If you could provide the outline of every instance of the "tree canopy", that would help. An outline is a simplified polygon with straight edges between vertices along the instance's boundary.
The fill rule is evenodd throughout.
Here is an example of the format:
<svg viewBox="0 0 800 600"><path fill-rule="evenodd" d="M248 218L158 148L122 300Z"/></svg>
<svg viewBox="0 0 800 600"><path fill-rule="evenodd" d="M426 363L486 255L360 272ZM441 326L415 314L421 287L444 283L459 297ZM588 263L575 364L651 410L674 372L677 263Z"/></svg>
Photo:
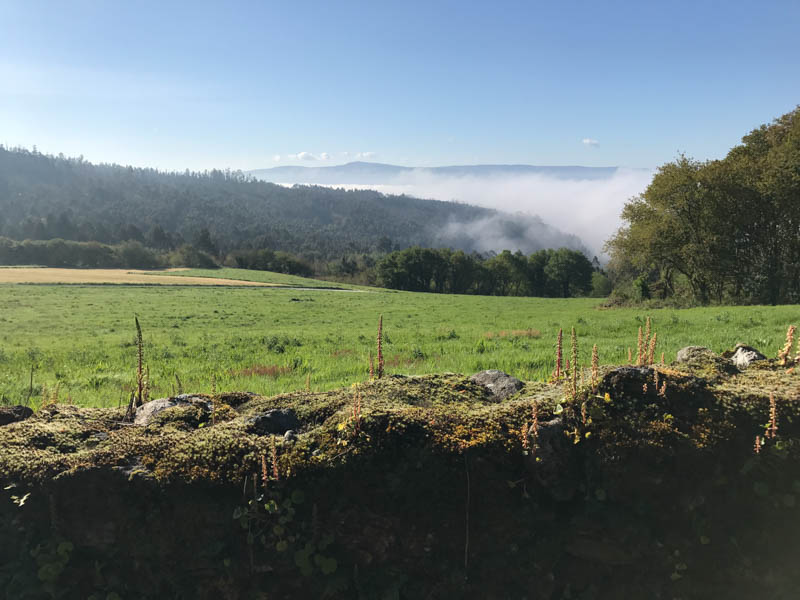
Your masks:
<svg viewBox="0 0 800 600"><path fill-rule="evenodd" d="M527 256L519 252L504 251L488 258L477 254L467 254L459 250L414 247L391 253L378 262L376 269L379 283L388 288L415 291L446 293L496 295L568 297L587 294L592 288L593 265L583 253L565 248L554 250L540 250Z"/></svg>
<svg viewBox="0 0 800 600"><path fill-rule="evenodd" d="M624 225L605 246L611 257L611 267L619 279L633 279L665 298L676 293L676 277L685 282L693 299L702 304L727 301L747 303L783 303L800 301L800 107L751 132L721 160L699 162L682 155L661 167L644 193L630 200L623 209L622 218Z"/></svg>

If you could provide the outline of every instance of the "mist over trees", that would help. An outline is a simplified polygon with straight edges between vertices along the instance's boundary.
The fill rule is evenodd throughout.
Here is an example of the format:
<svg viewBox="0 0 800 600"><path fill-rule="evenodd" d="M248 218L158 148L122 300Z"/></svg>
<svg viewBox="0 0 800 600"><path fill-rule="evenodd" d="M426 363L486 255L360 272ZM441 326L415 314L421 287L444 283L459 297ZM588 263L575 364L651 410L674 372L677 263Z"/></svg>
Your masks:
<svg viewBox="0 0 800 600"><path fill-rule="evenodd" d="M308 186L287 187L259 181L240 172L222 171L173 173L113 165L95 165L82 160L44 155L34 150L0 148L0 236L20 241L57 239L108 244L136 241L156 250L173 251L188 243L209 255L221 258L235 250L268 250L294 253L311 262L337 259L346 254L384 252L414 246L450 246L470 252L514 248L529 252L540 248L561 246L582 249L580 240L545 224L537 217L510 214L465 204L386 195L371 190L347 190Z"/></svg>
<svg viewBox="0 0 800 600"><path fill-rule="evenodd" d="M605 246L611 257L610 268L617 283L631 285L638 299L653 297L665 299L685 294L699 304L730 302L737 303L800 303L800 112L799 108L745 135L741 144L733 148L724 159L701 162L683 156L661 167L645 192L627 203L622 214L624 225Z"/></svg>

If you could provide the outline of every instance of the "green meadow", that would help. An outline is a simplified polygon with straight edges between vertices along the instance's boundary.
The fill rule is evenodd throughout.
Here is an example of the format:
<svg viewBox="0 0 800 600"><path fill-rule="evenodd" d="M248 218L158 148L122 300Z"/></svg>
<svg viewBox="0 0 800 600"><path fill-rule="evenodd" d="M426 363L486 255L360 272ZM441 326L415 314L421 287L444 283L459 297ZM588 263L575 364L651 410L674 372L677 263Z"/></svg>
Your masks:
<svg viewBox="0 0 800 600"><path fill-rule="evenodd" d="M576 327L582 364L588 364L592 344L598 345L601 364L627 364L628 347L635 353L638 327L650 316L658 336L657 356L672 360L680 347L697 343L721 352L739 342L751 344L773 357L783 344L787 325L800 322L800 306L711 307L677 310L602 309L598 299L554 299L439 295L378 290L343 291L229 287L105 285L0 285L0 403L37 405L58 388L58 399L84 405L113 406L126 403L135 382L136 352L134 314L142 325L152 398L176 394L180 388L185 392L210 392L213 378L218 391L234 390L276 394L310 387L317 392L367 379L370 350L374 353L378 317L383 314L386 373L415 374L450 371L467 374L496 367L525 380L545 380L554 368L556 335L563 327L567 349L570 327ZM329 283L266 273L226 269L215 271L186 271L181 274L267 281L286 285L325 286Z"/></svg>

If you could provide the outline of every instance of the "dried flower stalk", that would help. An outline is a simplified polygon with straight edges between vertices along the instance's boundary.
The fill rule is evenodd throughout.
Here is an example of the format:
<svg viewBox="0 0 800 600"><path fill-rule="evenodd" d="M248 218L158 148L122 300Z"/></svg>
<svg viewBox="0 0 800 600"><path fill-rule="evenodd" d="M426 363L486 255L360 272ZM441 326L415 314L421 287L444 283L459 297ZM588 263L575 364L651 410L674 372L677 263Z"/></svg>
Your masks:
<svg viewBox="0 0 800 600"><path fill-rule="evenodd" d="M556 363L555 380L557 381L561 378L561 374L563 354L563 329L559 329L557 340L556 359Z"/></svg>
<svg viewBox="0 0 800 600"><path fill-rule="evenodd" d="M653 332L652 336L649 343L648 358L647 363L652 365L655 361L655 357L657 341L657 332Z"/></svg>
<svg viewBox="0 0 800 600"><path fill-rule="evenodd" d="M770 419L769 423L765 437L774 439L777 435L778 426L777 421L777 406L774 394L770 393Z"/></svg>
<svg viewBox="0 0 800 600"><path fill-rule="evenodd" d="M267 489L269 476L267 465L266 456L263 452L261 455L261 477L263 486L265 490Z"/></svg>
<svg viewBox="0 0 800 600"><path fill-rule="evenodd" d="M354 426L354 430L353 434L356 438L359 434L362 420L361 415L361 406L362 408L361 399L362 401L360 392L356 389L354 392L352 412L352 417Z"/></svg>
<svg viewBox="0 0 800 600"><path fill-rule="evenodd" d="M384 359L382 349L382 331L383 327L382 322L382 315L380 315L379 320L377 338L377 378L380 379L383 377L384 371Z"/></svg>
<svg viewBox="0 0 800 600"><path fill-rule="evenodd" d="M578 386L577 382L578 362L579 355L577 335L574 327L571 328L571 340L572 368L570 372L571 374L571 386L572 398L574 401L577 397L577 390Z"/></svg>
<svg viewBox="0 0 800 600"><path fill-rule="evenodd" d="M529 431L533 438L532 453L535 456L537 446L538 438L539 423L538 414L538 402L534 401L532 408L532 422Z"/></svg>
<svg viewBox="0 0 800 600"><path fill-rule="evenodd" d="M794 335L796 330L796 326L792 325L787 329L786 342L783 348L778 354L778 358L780 362L780 365L785 366L794 361L789 357L792 347L794 344ZM798 355L800 358L800 340L798 343Z"/></svg>
<svg viewBox="0 0 800 600"><path fill-rule="evenodd" d="M641 366L643 361L644 347L644 343L642 327L640 326L638 330L637 351L637 365Z"/></svg>
<svg viewBox="0 0 800 600"><path fill-rule="evenodd" d="M271 436L271 451L272 473L273 477L275 481L279 481L279 472L277 458L277 449L275 440L275 436Z"/></svg>
<svg viewBox="0 0 800 600"><path fill-rule="evenodd" d="M143 362L143 339L141 327L137 316L135 316L135 325L137 332L137 388L136 407L141 406L143 403L144 379Z"/></svg>

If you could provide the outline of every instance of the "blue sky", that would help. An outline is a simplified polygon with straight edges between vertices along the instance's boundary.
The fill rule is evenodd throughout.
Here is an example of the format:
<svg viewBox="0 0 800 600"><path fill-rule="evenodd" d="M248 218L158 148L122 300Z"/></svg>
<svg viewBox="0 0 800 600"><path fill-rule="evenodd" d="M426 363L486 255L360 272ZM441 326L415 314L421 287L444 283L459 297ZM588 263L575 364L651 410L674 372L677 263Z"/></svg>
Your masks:
<svg viewBox="0 0 800 600"><path fill-rule="evenodd" d="M324 165L359 159L411 165L498 163L609 165L651 168L670 160L680 151L700 159L720 157L749 130L793 109L800 101L797 37L800 30L800 1L770 2L395 2L149 2L1 0L0 5L0 142L102 161L181 170L220 167L247 169L287 164Z"/></svg>

